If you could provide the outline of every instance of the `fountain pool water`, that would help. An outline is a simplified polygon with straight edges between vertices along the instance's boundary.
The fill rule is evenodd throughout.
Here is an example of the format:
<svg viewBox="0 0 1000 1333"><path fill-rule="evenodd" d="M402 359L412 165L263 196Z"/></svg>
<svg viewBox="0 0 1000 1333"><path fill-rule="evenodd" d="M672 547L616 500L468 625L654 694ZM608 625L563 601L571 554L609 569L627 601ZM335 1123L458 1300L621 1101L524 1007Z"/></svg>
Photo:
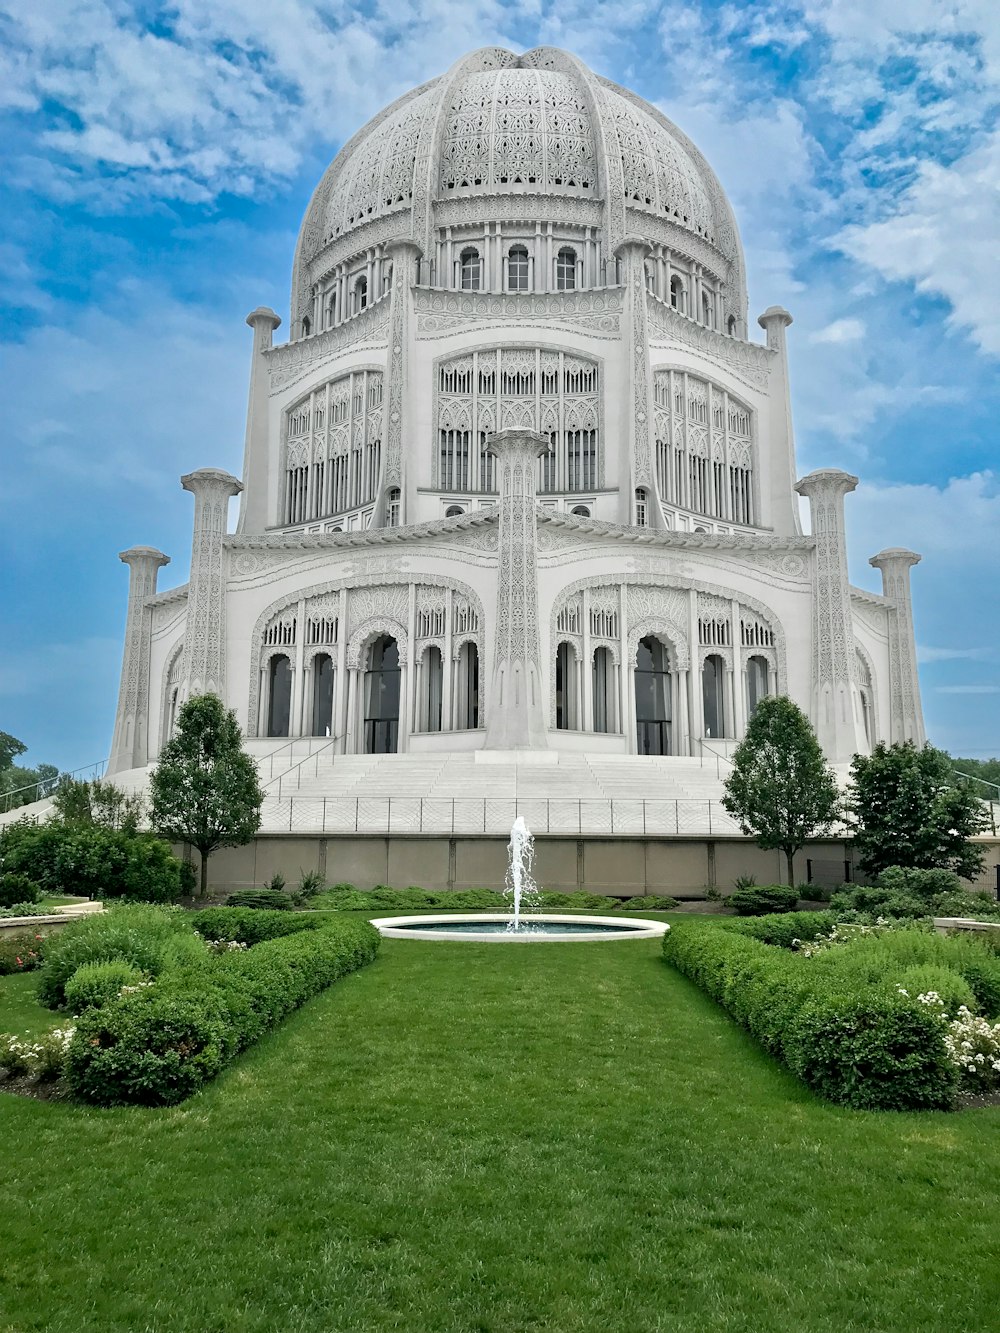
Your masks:
<svg viewBox="0 0 1000 1333"><path fill-rule="evenodd" d="M508 851L508 865L504 893L512 901L512 913L460 913L382 918L372 922L385 937L420 939L494 941L578 941L660 937L670 929L667 923L638 919L551 914L541 912L539 893L532 876L534 840L523 818L518 816L512 828Z"/></svg>

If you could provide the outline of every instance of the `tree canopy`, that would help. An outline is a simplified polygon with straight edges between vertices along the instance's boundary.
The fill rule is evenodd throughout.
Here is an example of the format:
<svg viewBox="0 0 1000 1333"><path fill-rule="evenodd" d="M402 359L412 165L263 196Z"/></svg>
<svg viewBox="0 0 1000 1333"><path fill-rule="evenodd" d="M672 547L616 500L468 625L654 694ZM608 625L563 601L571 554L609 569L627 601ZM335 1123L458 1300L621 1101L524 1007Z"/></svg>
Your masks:
<svg viewBox="0 0 1000 1333"><path fill-rule="evenodd" d="M151 825L162 837L192 844L201 854L201 894L206 893L208 857L220 846L237 846L252 840L259 828L263 796L254 762L244 751L237 717L213 694L188 699L178 714L175 734L164 747L150 783Z"/></svg>
<svg viewBox="0 0 1000 1333"><path fill-rule="evenodd" d="M795 703L785 697L766 697L760 700L748 725L746 735L733 754L733 768L725 783L724 808L738 820L744 833L754 837L760 848L782 850L786 857L789 884L794 885L794 855L812 837L826 833L839 814L839 796L835 776L826 761L808 719Z"/></svg>
<svg viewBox="0 0 1000 1333"><path fill-rule="evenodd" d="M956 777L949 755L929 745L919 747L909 742L890 744L879 743L870 756L856 755L851 765L852 782L848 807L860 865L872 877L891 865L920 869L945 868L971 880L982 870L985 850L968 840L986 827L988 817L983 803L970 784Z"/></svg>

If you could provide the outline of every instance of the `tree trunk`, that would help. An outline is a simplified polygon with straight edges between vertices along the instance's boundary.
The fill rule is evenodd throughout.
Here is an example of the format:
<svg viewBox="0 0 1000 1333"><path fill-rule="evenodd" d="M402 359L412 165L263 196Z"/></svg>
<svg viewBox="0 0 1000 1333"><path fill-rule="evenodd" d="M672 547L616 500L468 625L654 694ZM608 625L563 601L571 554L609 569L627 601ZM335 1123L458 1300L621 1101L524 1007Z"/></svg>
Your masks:
<svg viewBox="0 0 1000 1333"><path fill-rule="evenodd" d="M207 893L207 875L208 859L209 853L201 850L200 883L200 897L204 898Z"/></svg>
<svg viewBox="0 0 1000 1333"><path fill-rule="evenodd" d="M794 887L795 883L794 878L794 850L786 850L788 877L788 883L789 887Z"/></svg>

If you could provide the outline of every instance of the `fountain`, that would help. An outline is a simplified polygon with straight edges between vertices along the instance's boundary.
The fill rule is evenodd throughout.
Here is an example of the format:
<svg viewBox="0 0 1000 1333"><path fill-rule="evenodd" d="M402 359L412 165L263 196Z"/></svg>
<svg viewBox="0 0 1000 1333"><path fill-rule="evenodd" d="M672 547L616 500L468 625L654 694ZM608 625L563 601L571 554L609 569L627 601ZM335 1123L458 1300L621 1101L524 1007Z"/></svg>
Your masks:
<svg viewBox="0 0 1000 1333"><path fill-rule="evenodd" d="M384 937L418 939L494 941L578 941L660 937L670 930L666 923L641 919L550 914L540 912L539 891L532 876L534 840L523 817L517 816L511 829L504 894L512 903L511 915L492 913L457 913L372 919ZM521 920L526 911L531 920Z"/></svg>

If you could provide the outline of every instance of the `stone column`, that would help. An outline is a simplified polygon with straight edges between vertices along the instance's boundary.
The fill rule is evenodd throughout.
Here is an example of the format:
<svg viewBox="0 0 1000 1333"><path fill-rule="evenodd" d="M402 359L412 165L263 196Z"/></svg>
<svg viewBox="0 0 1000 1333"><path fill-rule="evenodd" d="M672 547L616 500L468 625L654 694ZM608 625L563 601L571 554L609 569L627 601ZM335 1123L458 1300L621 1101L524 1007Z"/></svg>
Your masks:
<svg viewBox="0 0 1000 1333"><path fill-rule="evenodd" d="M774 355L770 375L772 411L769 444L771 459L769 490L763 493L759 468L754 471L754 507L756 520L759 525L772 527L777 535L802 535L798 506L791 497L796 475L795 445L792 417L786 331L793 321L790 313L783 308L774 306L767 309L758 319L758 324L766 331L768 348Z"/></svg>
<svg viewBox="0 0 1000 1333"><path fill-rule="evenodd" d="M912 741L920 747L926 742L917 670L910 587L910 568L921 560L920 555L906 549L893 548L881 551L868 562L881 571L884 597L892 604L889 615L890 721L890 743Z"/></svg>
<svg viewBox="0 0 1000 1333"><path fill-rule="evenodd" d="M238 533L263 533L267 527L281 521L280 507L283 501L283 476L275 482L275 493L271 495L268 403L270 380L266 353L272 348L274 331L281 325L280 317L270 308L263 307L253 310L245 321L253 330L253 339L243 469L243 491L237 528Z"/></svg>
<svg viewBox="0 0 1000 1333"><path fill-rule="evenodd" d="M152 547L135 547L120 553L119 559L130 567L130 577L120 690L110 757L107 769L108 775L145 765L148 760L149 689L149 667L151 616L145 604L156 592L158 569L169 563L169 557Z"/></svg>
<svg viewBox="0 0 1000 1333"><path fill-rule="evenodd" d="M497 584L497 609L494 644L494 662L486 737L486 749L547 748L539 645L535 497L537 460L552 448L546 436L529 431L509 430L489 436L487 447L497 460L497 478L500 497Z"/></svg>
<svg viewBox="0 0 1000 1333"><path fill-rule="evenodd" d="M242 492L243 487L237 479L223 470L207 468L182 476L181 485L195 496L192 554L181 677L182 699L208 693L216 693L225 703L225 648L226 632L223 542L226 533L229 498Z"/></svg>
<svg viewBox="0 0 1000 1333"><path fill-rule="evenodd" d="M627 522L635 523L635 488L644 488L648 494L646 524L653 529L666 529L655 474L651 436L653 416L645 274L645 261L650 249L645 240L627 235L614 251L620 263L625 294L623 337L627 366L627 394L626 398L628 458Z"/></svg>
<svg viewBox="0 0 1000 1333"><path fill-rule="evenodd" d="M856 676L856 658L849 590L844 519L844 495L857 487L858 478L838 469L824 469L812 472L796 484L795 491L809 498L815 551L813 586L813 720L818 738L829 761L844 762L866 748Z"/></svg>
<svg viewBox="0 0 1000 1333"><path fill-rule="evenodd" d="M377 525L384 526L386 522L386 492L393 487L400 489L400 504L397 526L404 526L408 520L409 507L406 484L405 452L403 446L403 431L406 408L408 365L408 350L412 317L412 290L417 281L421 248L410 240L398 239L386 243L386 252L392 264L389 322L389 336L383 428L385 441L381 483L376 512Z"/></svg>

